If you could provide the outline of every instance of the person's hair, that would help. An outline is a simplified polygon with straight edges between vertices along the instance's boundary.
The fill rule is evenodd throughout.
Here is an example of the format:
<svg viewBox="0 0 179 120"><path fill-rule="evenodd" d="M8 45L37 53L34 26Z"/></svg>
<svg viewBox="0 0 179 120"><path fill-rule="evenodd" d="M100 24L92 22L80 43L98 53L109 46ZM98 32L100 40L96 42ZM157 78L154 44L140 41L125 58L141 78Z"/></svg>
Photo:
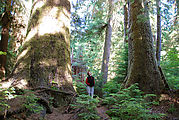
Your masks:
<svg viewBox="0 0 179 120"><path fill-rule="evenodd" d="M90 72L88 70L87 74L88 76Z"/></svg>

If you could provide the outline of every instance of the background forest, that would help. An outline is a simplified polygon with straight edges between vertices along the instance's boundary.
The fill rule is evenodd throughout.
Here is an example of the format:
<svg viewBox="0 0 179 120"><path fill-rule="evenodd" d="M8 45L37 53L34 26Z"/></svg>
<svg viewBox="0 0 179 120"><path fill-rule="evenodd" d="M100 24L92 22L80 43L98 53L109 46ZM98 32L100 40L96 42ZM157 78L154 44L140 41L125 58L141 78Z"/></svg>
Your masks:
<svg viewBox="0 0 179 120"><path fill-rule="evenodd" d="M78 62L73 62L71 66L76 66L76 64L82 65L85 64L88 69L93 72L94 75L100 79L103 53L104 52L105 28L108 21L107 15L108 13L108 4L105 3L106 1L99 0L101 1L77 1L77 3L74 3L74 8L72 12L72 18L71 25L72 23L71 42L71 48L73 51L73 58ZM166 77L167 81L172 89L178 89L178 45L178 36L177 13L177 5L176 1L163 1L160 3L161 25L161 49L160 53L161 55L160 60L160 64L163 71ZM113 80L121 84L126 75L127 67L128 54L127 49L127 44L124 37L125 36L124 15L124 10L125 2L121 1L116 1L114 4L113 16L112 21L112 28L111 45L109 65L108 75L108 81ZM153 44L156 53L157 35L157 10L156 1L150 1L150 15L151 27L153 35L153 40L154 38ZM79 75L81 74L79 71Z"/></svg>
<svg viewBox="0 0 179 120"><path fill-rule="evenodd" d="M71 0L0 0L0 85L0 119L37 120L43 119L48 120L74 120L78 119L89 120L107 119L116 120L150 120L148 119L178 120L179 105L178 101L179 97L179 45L179 36L178 32L179 24L178 17L179 1L175 0L144 0L140 1L136 0ZM85 81L89 70L95 78L95 95L93 99L87 95Z"/></svg>

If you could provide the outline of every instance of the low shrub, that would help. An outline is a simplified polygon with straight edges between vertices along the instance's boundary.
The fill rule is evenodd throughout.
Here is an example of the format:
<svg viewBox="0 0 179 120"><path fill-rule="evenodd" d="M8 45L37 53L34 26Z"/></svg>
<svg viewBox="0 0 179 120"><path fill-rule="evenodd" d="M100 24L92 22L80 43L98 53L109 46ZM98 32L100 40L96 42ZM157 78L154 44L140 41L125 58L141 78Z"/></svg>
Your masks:
<svg viewBox="0 0 179 120"><path fill-rule="evenodd" d="M111 94L103 100L103 103L108 105L109 111L108 109L107 113L112 119L113 120L146 120L153 119L157 120L161 118L164 115L162 114L156 114L151 112L150 109L150 105L151 105L156 102L150 102L146 101L151 97L153 97L156 95L152 94L143 95L143 92L140 91L136 83L135 85L131 85L129 88L125 89L122 89L120 92Z"/></svg>
<svg viewBox="0 0 179 120"><path fill-rule="evenodd" d="M92 98L88 95L87 95L81 94L83 95L78 95L80 96L76 98L76 102L73 104L70 105L75 109L79 109L79 111L78 116L80 120L97 120L101 118L97 115L97 112L96 107L99 101L98 98Z"/></svg>

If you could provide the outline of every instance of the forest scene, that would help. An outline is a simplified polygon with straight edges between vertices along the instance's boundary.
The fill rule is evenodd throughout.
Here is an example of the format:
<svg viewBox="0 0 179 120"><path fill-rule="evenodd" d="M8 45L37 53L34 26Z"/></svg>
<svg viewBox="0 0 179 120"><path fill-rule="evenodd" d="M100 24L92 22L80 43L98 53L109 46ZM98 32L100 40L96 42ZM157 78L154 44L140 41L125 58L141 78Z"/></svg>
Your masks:
<svg viewBox="0 0 179 120"><path fill-rule="evenodd" d="M0 120L179 120L179 20L179 0L0 0Z"/></svg>

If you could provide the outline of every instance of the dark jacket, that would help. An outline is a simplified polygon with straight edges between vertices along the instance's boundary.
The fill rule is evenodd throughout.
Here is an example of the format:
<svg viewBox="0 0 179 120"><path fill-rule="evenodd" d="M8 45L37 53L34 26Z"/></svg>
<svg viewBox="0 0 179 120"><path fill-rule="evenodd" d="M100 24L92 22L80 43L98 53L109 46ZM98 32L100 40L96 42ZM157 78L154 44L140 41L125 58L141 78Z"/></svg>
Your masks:
<svg viewBox="0 0 179 120"><path fill-rule="evenodd" d="M88 76L86 79L86 84L91 87L93 87L95 85L95 81L93 76Z"/></svg>

